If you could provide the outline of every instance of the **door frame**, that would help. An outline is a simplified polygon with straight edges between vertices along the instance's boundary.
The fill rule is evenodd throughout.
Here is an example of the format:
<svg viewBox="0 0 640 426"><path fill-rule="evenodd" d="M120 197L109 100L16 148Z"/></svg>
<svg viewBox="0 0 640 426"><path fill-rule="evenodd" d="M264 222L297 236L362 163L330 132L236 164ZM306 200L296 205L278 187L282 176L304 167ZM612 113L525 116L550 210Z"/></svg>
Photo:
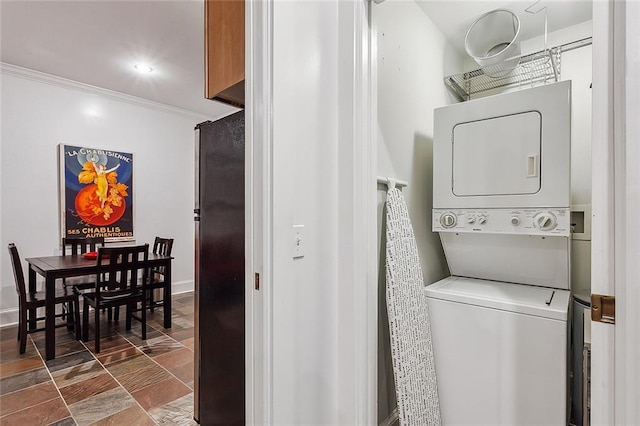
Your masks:
<svg viewBox="0 0 640 426"><path fill-rule="evenodd" d="M591 270L591 293L611 295L615 295L614 274L614 213L613 120L614 63L613 50L613 5L608 2L594 2L593 6L592 107L592 231ZM595 425L614 424L615 412L614 393L615 381L614 344L614 326L592 322L591 327L591 422Z"/></svg>
<svg viewBox="0 0 640 426"><path fill-rule="evenodd" d="M273 394L272 390L273 354L272 346L273 336L273 255L273 224L272 220L273 204L273 165L272 161L273 141L273 2L245 1L245 8L245 152L245 365L246 423L250 425L272 425Z"/></svg>
<svg viewBox="0 0 640 426"><path fill-rule="evenodd" d="M593 184L592 201L592 293L616 296L616 326L592 321L591 421L593 425L616 424L640 424L640 409L637 403L640 399L640 298L640 241L640 226L637 221L637 213L640 208L640 173L637 165L640 159L640 131L637 118L640 114L640 88L636 73L640 72L640 33L637 23L640 19L640 5L634 1L610 1L604 2L593 1L594 48L593 52L592 173Z"/></svg>

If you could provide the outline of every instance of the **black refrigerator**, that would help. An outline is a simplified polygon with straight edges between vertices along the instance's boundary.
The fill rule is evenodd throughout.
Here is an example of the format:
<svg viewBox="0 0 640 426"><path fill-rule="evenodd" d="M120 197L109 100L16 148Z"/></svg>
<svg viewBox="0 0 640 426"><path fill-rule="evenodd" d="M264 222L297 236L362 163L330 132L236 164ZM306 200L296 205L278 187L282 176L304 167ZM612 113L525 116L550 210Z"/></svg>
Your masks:
<svg viewBox="0 0 640 426"><path fill-rule="evenodd" d="M244 185L245 167L244 150L244 110L213 122L207 121L196 126L195 198L195 334L194 419L202 425L245 425L245 309L244 286L245 208Z"/></svg>

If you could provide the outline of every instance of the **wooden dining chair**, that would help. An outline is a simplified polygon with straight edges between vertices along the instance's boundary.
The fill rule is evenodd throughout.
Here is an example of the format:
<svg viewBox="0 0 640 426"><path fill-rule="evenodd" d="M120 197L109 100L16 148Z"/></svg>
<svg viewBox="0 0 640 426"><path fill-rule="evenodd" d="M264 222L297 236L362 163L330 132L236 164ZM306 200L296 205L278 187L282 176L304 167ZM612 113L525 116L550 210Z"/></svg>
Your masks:
<svg viewBox="0 0 640 426"><path fill-rule="evenodd" d="M154 266L149 272L148 279L145 283L145 289L147 292L147 299L148 303L147 308L153 312L155 307L164 307L164 294L162 294L162 299L156 299L159 301L156 301L155 294L156 290L163 290L166 282L166 272L164 266ZM158 255L169 256L171 255L174 240L170 238L155 237L153 248L153 253Z"/></svg>
<svg viewBox="0 0 640 426"><path fill-rule="evenodd" d="M14 274L16 290L18 295L19 301L18 339L20 342L20 353L23 354L26 350L26 340L27 334L39 331L43 331L46 328L27 329L27 323L32 320L41 321L45 319L44 317L31 318L29 315L29 310L45 307L46 303L46 296L44 291L38 292L27 292L23 270L19 254L17 248L14 243L10 243L8 246ZM55 290L55 304L69 304L72 308L69 313L73 316L73 324L75 331L76 339L80 340L80 327L79 304L78 296L72 289L63 287ZM68 322L56 324L56 327L69 326ZM66 313L57 314L55 318L66 317Z"/></svg>
<svg viewBox="0 0 640 426"><path fill-rule="evenodd" d="M148 262L148 256L149 244L144 245L108 248L98 248L98 255L95 273L95 285L91 291L77 292L83 300L83 340L88 341L89 321L89 306L94 309L95 354L100 352L100 310L104 308L115 308L126 305L126 322L125 329L130 330L134 311L140 302L145 307L146 299L142 285L147 279L149 267ZM146 310L142 310L140 320L142 324L142 339L146 341Z"/></svg>
<svg viewBox="0 0 640 426"><path fill-rule="evenodd" d="M82 238L66 238L62 237L62 256L81 255L85 253L96 251L98 247L104 247L104 237ZM65 287L74 287L78 290L86 290L94 288L95 283L92 276L79 276L81 277L64 278L61 284ZM111 319L112 312L109 310L109 316ZM64 311L66 312L67 308L65 307Z"/></svg>

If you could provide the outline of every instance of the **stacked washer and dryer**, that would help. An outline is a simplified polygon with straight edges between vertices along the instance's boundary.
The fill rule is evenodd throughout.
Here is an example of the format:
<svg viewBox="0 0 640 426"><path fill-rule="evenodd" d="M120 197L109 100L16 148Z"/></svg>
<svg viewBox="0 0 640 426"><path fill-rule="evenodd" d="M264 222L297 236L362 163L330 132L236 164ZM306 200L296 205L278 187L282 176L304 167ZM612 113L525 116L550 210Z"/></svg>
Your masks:
<svg viewBox="0 0 640 426"><path fill-rule="evenodd" d="M443 424L522 425L567 425L568 350L570 283L570 154L571 82L567 81L456 104L435 110L434 150L433 231L440 235L451 276L427 287L436 370Z"/></svg>

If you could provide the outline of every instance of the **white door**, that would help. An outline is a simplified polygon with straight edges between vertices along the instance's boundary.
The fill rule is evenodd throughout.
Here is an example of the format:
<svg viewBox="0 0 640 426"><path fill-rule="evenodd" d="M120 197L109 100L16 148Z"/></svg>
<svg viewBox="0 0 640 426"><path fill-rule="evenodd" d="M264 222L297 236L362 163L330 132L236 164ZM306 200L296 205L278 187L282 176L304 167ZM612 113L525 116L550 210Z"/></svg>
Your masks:
<svg viewBox="0 0 640 426"><path fill-rule="evenodd" d="M616 296L616 326L592 321L591 421L595 425L631 425L640 423L640 313L640 265L640 227L637 220L640 203L640 176L638 165L640 161L640 133L638 123L640 112L640 86L636 75L640 70L640 32L637 25L640 20L640 3L633 1L595 1L593 8L593 188L592 259L592 293Z"/></svg>

